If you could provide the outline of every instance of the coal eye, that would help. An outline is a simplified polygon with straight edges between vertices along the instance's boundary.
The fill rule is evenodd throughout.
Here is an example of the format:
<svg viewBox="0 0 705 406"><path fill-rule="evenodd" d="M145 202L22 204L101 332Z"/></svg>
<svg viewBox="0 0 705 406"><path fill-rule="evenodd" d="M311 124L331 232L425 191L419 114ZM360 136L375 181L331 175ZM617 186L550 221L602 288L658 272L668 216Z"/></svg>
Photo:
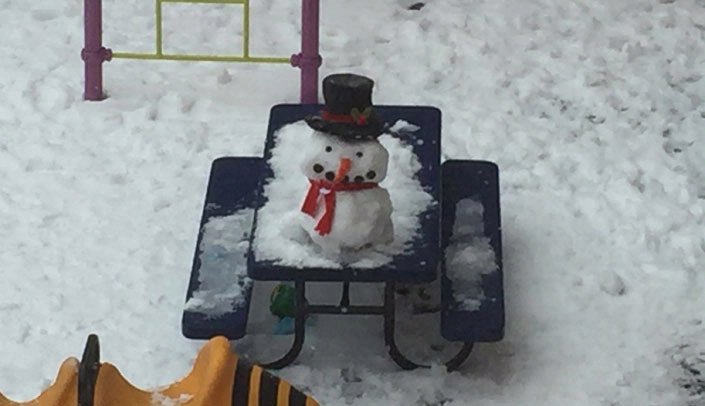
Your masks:
<svg viewBox="0 0 705 406"><path fill-rule="evenodd" d="M361 152L357 152L356 155L357 157L361 158L363 155L363 153Z"/></svg>
<svg viewBox="0 0 705 406"><path fill-rule="evenodd" d="M325 149L326 152L330 152L332 151L332 147L330 146L326 146Z"/></svg>

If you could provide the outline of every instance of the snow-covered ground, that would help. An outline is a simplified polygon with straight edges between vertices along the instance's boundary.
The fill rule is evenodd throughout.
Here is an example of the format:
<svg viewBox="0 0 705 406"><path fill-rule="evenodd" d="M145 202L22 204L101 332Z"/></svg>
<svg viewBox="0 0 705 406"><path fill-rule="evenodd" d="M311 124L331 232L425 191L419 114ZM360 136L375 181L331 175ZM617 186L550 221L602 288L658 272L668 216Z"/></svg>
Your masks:
<svg viewBox="0 0 705 406"><path fill-rule="evenodd" d="M436 105L444 111L443 156L492 160L500 164L507 315L506 340L477 346L464 368L450 375L439 368L402 373L385 356L380 319L349 318L344 325L325 318L316 321L297 364L280 373L327 405L705 405L705 25L705 0L431 0L419 11L409 11L410 0L324 0L321 9L322 74L351 70L376 79L375 103ZM81 353L86 336L95 331L103 344L102 359L115 363L136 386L153 387L171 382L186 374L200 344L181 337L180 320L210 163L221 155L261 155L270 105L297 101L298 71L287 66L157 62L115 60L105 65L106 102L90 103L82 101L82 1L0 0L0 258L3 280L0 290L0 391L16 400L30 399L52 381L63 358ZM239 7L171 4L165 6L165 50L239 52ZM298 50L299 2L288 0L252 0L253 54L287 55ZM105 0L105 44L117 51L153 49L153 1ZM430 341L407 327L406 344L420 350ZM244 353L258 345L245 342L235 347ZM266 301L267 290L256 286L255 294Z"/></svg>

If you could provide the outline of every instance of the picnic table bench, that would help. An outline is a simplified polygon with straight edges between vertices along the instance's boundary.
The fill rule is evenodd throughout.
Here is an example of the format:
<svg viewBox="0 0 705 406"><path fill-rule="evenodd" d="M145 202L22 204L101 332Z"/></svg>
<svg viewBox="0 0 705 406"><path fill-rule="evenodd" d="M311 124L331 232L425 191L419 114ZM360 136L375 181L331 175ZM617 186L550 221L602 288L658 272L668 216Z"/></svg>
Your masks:
<svg viewBox="0 0 705 406"><path fill-rule="evenodd" d="M186 305L182 321L183 334L188 338L207 339L220 334L235 341L246 334L253 281L292 281L296 290L295 335L291 349L280 359L262 366L274 369L282 368L295 360L302 348L305 337L305 319L310 314L360 315L383 315L385 343L392 359L405 370L421 366L404 357L398 347L395 338L395 291L398 284L425 284L441 277L441 333L446 340L463 342L462 348L446 365L449 370L456 369L469 355L475 342L489 342L501 340L504 332L504 307L498 169L496 165L487 161L453 160L440 163L441 112L433 107L405 106L375 106L376 111L390 124L402 119L419 127L413 134L394 134L412 146L422 165L416 176L426 191L430 193L438 204L430 205L419 217L421 233L411 241L411 248L388 263L373 269L346 267L334 270L322 268L296 268L258 259L252 249L228 259L245 272L229 274L231 284L241 290L240 300L236 300L226 309L215 315ZM198 239L187 294L187 302L198 295L207 272L215 272L211 266L204 267L204 251L202 246L205 226L212 220L249 210L253 213L252 228L239 231L251 239L257 224L256 213L267 201L263 193L264 181L274 175L268 164L279 128L321 111L322 105L276 105L271 110L264 157L226 157L215 160L212 165ZM482 274L479 282L482 294L478 296L476 306L469 307L459 303L454 294L454 275L448 272L444 253L453 240L453 231L456 220L456 207L463 199L473 199L483 205L481 228L495 254L496 269ZM354 282L377 282L385 285L382 305L376 306L350 304L349 284ZM344 284L339 305L311 304L306 298L307 282L336 282Z"/></svg>

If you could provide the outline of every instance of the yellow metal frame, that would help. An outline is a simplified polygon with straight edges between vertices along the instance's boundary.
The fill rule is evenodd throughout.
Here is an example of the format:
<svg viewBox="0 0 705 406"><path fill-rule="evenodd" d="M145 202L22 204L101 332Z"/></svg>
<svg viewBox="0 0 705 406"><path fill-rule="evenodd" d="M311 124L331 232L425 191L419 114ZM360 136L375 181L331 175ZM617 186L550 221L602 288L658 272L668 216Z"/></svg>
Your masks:
<svg viewBox="0 0 705 406"><path fill-rule="evenodd" d="M249 0L155 0L156 18L155 26L156 28L156 52L152 54L146 53L115 52L112 54L113 58L117 58L151 60L197 61L224 62L280 63L289 63L291 58L279 57L251 56L249 46L250 35L249 31L250 27L250 7ZM163 34L162 7L163 3L221 4L232 5L241 5L244 7L243 14L243 52L241 56L233 55L178 54L169 54L163 52Z"/></svg>

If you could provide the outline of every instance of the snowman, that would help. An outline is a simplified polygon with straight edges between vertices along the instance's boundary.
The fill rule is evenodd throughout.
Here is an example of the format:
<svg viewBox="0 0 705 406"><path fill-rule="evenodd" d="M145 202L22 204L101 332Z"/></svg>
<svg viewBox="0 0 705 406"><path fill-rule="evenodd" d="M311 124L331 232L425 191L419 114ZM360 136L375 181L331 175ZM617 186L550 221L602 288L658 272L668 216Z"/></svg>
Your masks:
<svg viewBox="0 0 705 406"><path fill-rule="evenodd" d="M374 82L367 77L351 74L335 74L326 77L323 82L325 106L319 115L306 117L306 123L314 130L304 146L301 170L310 183L301 208L303 228L314 242L327 252L337 253L347 250L354 250L392 242L394 234L391 218L392 206L388 191L378 184L386 178L389 154L377 138L387 130L387 126L372 108L371 95Z"/></svg>

